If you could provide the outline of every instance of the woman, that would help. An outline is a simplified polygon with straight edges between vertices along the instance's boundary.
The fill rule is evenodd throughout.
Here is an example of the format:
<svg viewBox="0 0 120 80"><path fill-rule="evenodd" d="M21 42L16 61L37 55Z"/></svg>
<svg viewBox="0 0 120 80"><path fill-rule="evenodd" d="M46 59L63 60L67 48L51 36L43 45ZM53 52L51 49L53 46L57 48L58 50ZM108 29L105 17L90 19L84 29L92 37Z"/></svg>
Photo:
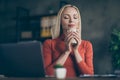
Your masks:
<svg viewBox="0 0 120 80"><path fill-rule="evenodd" d="M70 5L64 5L60 10L58 14L56 22L56 26L54 27L52 27L52 37L53 39L46 40L43 44L43 51L44 61L46 73L47 75L52 76L54 75L54 66L58 64L63 65L67 70L67 77L76 77L83 74L87 74L92 75L94 74L93 63L93 54L92 45L89 41L83 40L81 38L81 18L79 10L77 7ZM75 45L72 45L74 39L75 43Z"/></svg>

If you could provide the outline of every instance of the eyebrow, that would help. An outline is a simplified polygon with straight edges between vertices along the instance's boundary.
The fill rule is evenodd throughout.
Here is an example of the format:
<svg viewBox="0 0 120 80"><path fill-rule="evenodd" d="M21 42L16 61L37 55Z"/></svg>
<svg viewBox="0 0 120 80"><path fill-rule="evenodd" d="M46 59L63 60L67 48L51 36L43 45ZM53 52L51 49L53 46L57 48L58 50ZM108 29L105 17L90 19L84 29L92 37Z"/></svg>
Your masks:
<svg viewBox="0 0 120 80"><path fill-rule="evenodd" d="M75 16L79 14L73 14ZM65 15L70 15L68 14L62 14Z"/></svg>

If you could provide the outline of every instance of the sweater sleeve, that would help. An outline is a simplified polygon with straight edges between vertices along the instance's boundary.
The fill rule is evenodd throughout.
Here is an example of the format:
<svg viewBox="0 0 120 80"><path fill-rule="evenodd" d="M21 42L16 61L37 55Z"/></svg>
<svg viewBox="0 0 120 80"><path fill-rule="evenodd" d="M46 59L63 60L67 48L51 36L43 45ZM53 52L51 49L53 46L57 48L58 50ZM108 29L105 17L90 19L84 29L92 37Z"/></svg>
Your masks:
<svg viewBox="0 0 120 80"><path fill-rule="evenodd" d="M52 59L52 53L51 40L46 40L43 44L43 52L44 64L46 75L53 76L54 74L54 67L53 67L55 63L55 61L53 64Z"/></svg>
<svg viewBox="0 0 120 80"><path fill-rule="evenodd" d="M93 50L92 45L88 40L85 46L85 59L83 60L79 63L78 64L79 69L82 74L88 74L93 75L94 74L93 63Z"/></svg>

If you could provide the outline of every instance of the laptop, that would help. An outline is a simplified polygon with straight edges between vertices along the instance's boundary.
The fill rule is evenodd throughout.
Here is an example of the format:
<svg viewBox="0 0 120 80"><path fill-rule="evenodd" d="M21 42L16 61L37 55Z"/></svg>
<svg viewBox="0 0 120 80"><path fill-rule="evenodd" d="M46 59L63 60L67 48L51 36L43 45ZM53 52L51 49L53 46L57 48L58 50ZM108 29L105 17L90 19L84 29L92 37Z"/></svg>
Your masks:
<svg viewBox="0 0 120 80"><path fill-rule="evenodd" d="M1 44L0 47L0 74L1 74L7 77L45 77L45 73L43 61L42 50L42 46L41 42L37 41L29 41L25 42L13 43Z"/></svg>

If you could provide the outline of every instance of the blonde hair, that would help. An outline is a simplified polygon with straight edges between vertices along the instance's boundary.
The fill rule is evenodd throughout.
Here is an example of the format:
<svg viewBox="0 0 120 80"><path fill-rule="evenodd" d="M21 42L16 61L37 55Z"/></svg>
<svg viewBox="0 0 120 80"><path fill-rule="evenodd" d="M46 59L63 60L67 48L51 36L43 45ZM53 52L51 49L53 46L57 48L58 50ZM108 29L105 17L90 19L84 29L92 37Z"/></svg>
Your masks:
<svg viewBox="0 0 120 80"><path fill-rule="evenodd" d="M71 5L67 5L63 6L59 11L56 19L56 25L52 27L51 31L52 37L52 39L54 39L60 36L61 32L60 34L61 30L60 32L61 27L60 29L61 25L61 18L62 12L63 12L65 8L70 7L71 7L75 8L79 15L79 20L80 20L79 24L80 34L80 39L81 37L81 18L79 9L75 6Z"/></svg>

